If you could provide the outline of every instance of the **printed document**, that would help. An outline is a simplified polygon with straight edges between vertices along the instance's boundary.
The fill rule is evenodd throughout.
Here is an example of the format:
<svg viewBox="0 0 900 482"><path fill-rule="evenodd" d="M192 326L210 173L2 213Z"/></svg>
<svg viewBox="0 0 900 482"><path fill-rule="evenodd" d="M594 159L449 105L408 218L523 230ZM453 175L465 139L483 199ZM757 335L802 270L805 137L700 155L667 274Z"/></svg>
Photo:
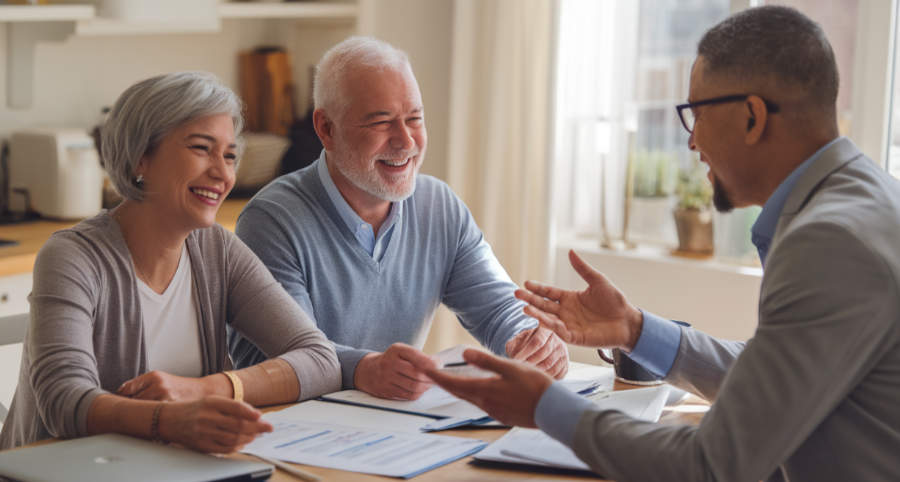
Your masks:
<svg viewBox="0 0 900 482"><path fill-rule="evenodd" d="M274 431L261 436L246 446L241 452L290 462L393 477L409 478L479 451L486 445L483 441L461 437L370 429L307 421L273 412L263 417L273 425Z"/></svg>
<svg viewBox="0 0 900 482"><path fill-rule="evenodd" d="M520 463L559 468L582 470L591 470L588 466L578 458L570 448L537 429L526 429L518 427L512 430L476 455L476 459L497 462ZM652 422L658 421L668 397L669 388L668 384L652 387L612 392L603 392L588 397L601 409L617 410L637 419Z"/></svg>

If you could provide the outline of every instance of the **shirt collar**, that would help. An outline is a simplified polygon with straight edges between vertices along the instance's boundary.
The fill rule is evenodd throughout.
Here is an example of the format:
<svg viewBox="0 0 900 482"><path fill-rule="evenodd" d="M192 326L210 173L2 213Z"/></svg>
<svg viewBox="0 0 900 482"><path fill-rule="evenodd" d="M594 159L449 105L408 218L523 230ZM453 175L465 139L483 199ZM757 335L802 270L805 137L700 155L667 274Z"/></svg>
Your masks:
<svg viewBox="0 0 900 482"><path fill-rule="evenodd" d="M325 150L323 149L317 161L316 169L321 182L323 185L330 200L337 210L342 219L351 232L357 235L362 227L367 226L371 228L370 224L366 222L358 215L344 198L338 189L333 180L327 167L326 154ZM384 223L378 237L380 238L382 234L387 231L387 228L392 226L399 215L400 209L396 209L398 203L391 203L391 208L388 216Z"/></svg>
<svg viewBox="0 0 900 482"><path fill-rule="evenodd" d="M805 170L829 148L844 137L837 137L819 149L795 169L777 188L764 205L751 231L751 240L759 251L761 260L764 264L769 245L774 236L778 221L786 201L789 195Z"/></svg>

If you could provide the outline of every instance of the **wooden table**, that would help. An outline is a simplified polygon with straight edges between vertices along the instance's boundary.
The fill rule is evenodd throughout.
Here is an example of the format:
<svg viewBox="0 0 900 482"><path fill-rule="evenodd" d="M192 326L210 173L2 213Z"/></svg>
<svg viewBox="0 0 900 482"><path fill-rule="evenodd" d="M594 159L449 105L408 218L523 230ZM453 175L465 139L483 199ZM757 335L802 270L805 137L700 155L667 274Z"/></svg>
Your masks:
<svg viewBox="0 0 900 482"><path fill-rule="evenodd" d="M0 247L0 276L7 276L31 272L37 253L52 233L75 225L79 221L56 221L43 219L18 224L0 225L0 239L18 241L17 245ZM227 229L233 231L238 216L248 199L227 199L221 206L217 215L217 222Z"/></svg>
<svg viewBox="0 0 900 482"><path fill-rule="evenodd" d="M584 475L569 475L551 471L527 470L487 467L471 464L471 457L464 458L417 476L412 480L419 481L502 481L525 480L601 480ZM665 409L659 423L670 424L698 424L709 404L695 396L689 396L674 407ZM305 465L292 464L327 481L383 481L392 479L387 477ZM508 429L498 428L486 429L462 429L442 431L440 434L479 439L490 443L506 433ZM277 468L270 480L277 482L295 482L299 479ZM625 390L640 387L616 381L614 390ZM255 457L243 454L235 454L228 457L259 461ZM280 410L283 406L267 408L263 411Z"/></svg>

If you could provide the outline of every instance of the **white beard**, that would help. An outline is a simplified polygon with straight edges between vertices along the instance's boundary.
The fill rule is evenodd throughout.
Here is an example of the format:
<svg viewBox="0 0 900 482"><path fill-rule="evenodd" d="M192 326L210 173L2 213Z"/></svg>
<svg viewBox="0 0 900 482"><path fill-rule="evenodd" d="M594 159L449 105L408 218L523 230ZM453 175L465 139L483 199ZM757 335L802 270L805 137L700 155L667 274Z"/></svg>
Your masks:
<svg viewBox="0 0 900 482"><path fill-rule="evenodd" d="M377 155L363 163L359 162L355 156L335 156L334 167L357 188L377 198L391 202L397 202L405 200L414 193L417 174L422 163L422 158L415 159L420 153L418 149L407 150L386 155ZM409 158L408 162L415 163L411 170L407 170L391 183L386 182L376 168L377 159L385 159L396 160ZM346 160L338 160L339 157Z"/></svg>

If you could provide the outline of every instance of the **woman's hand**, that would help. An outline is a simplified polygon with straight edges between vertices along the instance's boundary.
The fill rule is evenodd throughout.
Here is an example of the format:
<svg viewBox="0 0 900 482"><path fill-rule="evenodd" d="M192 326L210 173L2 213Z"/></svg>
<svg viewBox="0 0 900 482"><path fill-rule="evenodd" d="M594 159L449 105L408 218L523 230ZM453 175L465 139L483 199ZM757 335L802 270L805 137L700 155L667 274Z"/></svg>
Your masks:
<svg viewBox="0 0 900 482"><path fill-rule="evenodd" d="M227 395L223 393L217 393L212 387L212 381L210 377L197 378L183 377L155 370L143 374L123 383L116 392L119 395L135 399L147 400L176 401L196 400L211 395Z"/></svg>
<svg viewBox="0 0 900 482"><path fill-rule="evenodd" d="M239 450L262 433L271 432L274 428L267 422L260 419L261 413L246 403L217 396L210 396L200 400L166 403L161 409L159 415L159 435L163 440L176 443L198 451L210 453L231 453Z"/></svg>

